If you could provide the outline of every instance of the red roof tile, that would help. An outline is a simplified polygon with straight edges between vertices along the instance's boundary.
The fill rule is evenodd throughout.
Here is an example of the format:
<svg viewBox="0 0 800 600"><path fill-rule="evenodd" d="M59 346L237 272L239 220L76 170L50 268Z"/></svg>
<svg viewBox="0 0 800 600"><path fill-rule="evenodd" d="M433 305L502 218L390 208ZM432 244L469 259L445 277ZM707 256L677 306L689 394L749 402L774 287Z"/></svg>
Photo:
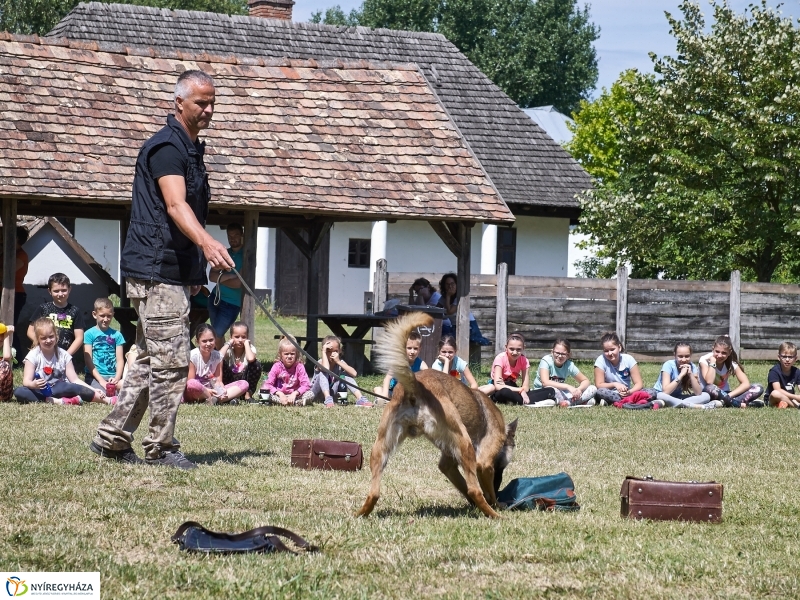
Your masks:
<svg viewBox="0 0 800 600"><path fill-rule="evenodd" d="M248 205L261 207L265 212L327 214L335 217L432 219L508 222L514 218L415 65L358 62L273 59L246 60L229 56L183 55L183 60L132 49L107 52L95 50L96 44L71 42L45 43L34 36L23 38L0 34L0 153L0 196L128 203L136 156L141 143L162 126L173 105L172 96L176 77L185 69L200 68L214 77L217 88L216 111L211 128L204 133L214 206Z"/></svg>

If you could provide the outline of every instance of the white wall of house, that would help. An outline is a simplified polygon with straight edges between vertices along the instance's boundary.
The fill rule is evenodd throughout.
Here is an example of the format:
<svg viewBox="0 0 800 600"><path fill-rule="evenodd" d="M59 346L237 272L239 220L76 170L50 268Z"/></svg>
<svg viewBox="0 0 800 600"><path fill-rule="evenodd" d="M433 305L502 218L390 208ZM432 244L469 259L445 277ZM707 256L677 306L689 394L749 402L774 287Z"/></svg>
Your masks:
<svg viewBox="0 0 800 600"><path fill-rule="evenodd" d="M88 326L92 326L94 322L91 317L92 308L96 298L109 295L108 288L99 277L55 231L50 225L45 225L22 246L29 256L29 267L24 283L28 298L20 316L19 324L26 328L32 311L43 302L51 300L47 287L49 276L60 271L69 277L71 286L70 302L81 309Z"/></svg>
<svg viewBox="0 0 800 600"><path fill-rule="evenodd" d="M75 218L75 239L111 276L115 281L120 282L119 270L120 252L120 221L80 218Z"/></svg>
<svg viewBox="0 0 800 600"><path fill-rule="evenodd" d="M360 222L358 223L335 223L331 230L329 265L329 286L328 309L329 313L355 313L362 312L364 308L364 292L370 289L370 268L348 268L349 239L353 238L358 239L371 239L372 229L372 222Z"/></svg>
<svg viewBox="0 0 800 600"><path fill-rule="evenodd" d="M520 275L564 277L568 276L569 234L569 218L554 218L517 216L514 226L517 230L516 249L516 265L515 274Z"/></svg>

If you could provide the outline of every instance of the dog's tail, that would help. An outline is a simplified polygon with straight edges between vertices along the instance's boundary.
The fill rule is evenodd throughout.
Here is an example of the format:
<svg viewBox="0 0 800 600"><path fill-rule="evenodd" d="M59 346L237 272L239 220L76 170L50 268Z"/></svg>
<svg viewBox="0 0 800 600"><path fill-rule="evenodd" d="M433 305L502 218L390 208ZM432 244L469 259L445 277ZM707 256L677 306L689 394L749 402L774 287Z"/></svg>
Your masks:
<svg viewBox="0 0 800 600"><path fill-rule="evenodd" d="M377 357L377 365L380 370L391 373L395 380L402 385L404 390L414 390L414 375L411 371L406 352L406 343L411 332L420 327L430 327L433 323L433 318L428 314L421 312L411 312L386 325L380 343L375 346L375 353Z"/></svg>

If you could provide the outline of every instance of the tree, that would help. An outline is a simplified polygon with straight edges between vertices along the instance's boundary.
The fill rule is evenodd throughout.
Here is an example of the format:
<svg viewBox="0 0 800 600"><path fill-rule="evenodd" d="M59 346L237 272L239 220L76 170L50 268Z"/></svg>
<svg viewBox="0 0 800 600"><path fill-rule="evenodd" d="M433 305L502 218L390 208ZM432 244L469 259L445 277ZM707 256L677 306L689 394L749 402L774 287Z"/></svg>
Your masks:
<svg viewBox="0 0 800 600"><path fill-rule="evenodd" d="M741 270L745 278L760 281L800 276L800 194L800 30L762 2L739 15L725 3L712 2L714 20L709 31L697 3L683 2L681 20L666 15L677 42L677 57L653 58L654 74L627 73L605 94L578 113L576 137L570 148L597 178L597 188L584 196L580 230L602 247L600 256L612 259L611 270L619 263L630 263L636 276L709 279L727 279L732 268Z"/></svg>
<svg viewBox="0 0 800 600"><path fill-rule="evenodd" d="M591 21L588 7L579 9L575 0L365 0L360 9L346 16L338 5L326 11L324 17L321 12L313 14L312 21L338 25L361 25L371 27L437 32L445 36L485 74L517 103L524 107L546 105L553 105L565 113L574 110L593 88L597 79L597 59L593 44L600 32Z"/></svg>
<svg viewBox="0 0 800 600"><path fill-rule="evenodd" d="M49 31L81 1L79 0L0 0L0 31L8 31L13 33L45 35ZM118 3L131 4L173 9L192 10L230 14L247 14L246 0L114 0Z"/></svg>

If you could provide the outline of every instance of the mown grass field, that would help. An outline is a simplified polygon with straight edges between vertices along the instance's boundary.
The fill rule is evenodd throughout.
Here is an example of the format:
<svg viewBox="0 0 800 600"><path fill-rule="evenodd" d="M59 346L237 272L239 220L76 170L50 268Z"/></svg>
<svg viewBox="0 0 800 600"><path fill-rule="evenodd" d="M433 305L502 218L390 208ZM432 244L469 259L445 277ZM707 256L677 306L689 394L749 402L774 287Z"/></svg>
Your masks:
<svg viewBox="0 0 800 600"><path fill-rule="evenodd" d="M363 444L367 460L381 414L377 409L282 408L253 405L230 407L184 406L179 413L177 434L187 455L201 466L191 473L145 466L124 466L97 458L86 448L107 408L99 405L77 407L0 405L0 438L3 472L0 512L0 564L5 571L101 571L102 598L573 598L791 598L800 596L796 558L800 542L800 484L796 464L800 410L626 411L612 409L568 410L501 407L508 420L519 417L516 459L506 471L506 479L567 471L573 476L582 510L577 513L512 512L493 522L470 507L437 470L438 451L425 440L408 440L388 464L380 503L369 519L354 518L368 488L369 473L309 472L289 468L291 439L310 437L354 440ZM619 488L626 474L680 480L718 480L726 485L722 524L626 521L619 517ZM168 539L185 520L196 520L213 530L234 532L268 524L289 527L323 549L316 555L201 556L182 553ZM752 364L747 371L763 384L768 366ZM256 341L266 349L272 336L261 323ZM642 365L649 385L660 365ZM372 386L378 377L363 379ZM136 434L137 451L143 434Z"/></svg>

